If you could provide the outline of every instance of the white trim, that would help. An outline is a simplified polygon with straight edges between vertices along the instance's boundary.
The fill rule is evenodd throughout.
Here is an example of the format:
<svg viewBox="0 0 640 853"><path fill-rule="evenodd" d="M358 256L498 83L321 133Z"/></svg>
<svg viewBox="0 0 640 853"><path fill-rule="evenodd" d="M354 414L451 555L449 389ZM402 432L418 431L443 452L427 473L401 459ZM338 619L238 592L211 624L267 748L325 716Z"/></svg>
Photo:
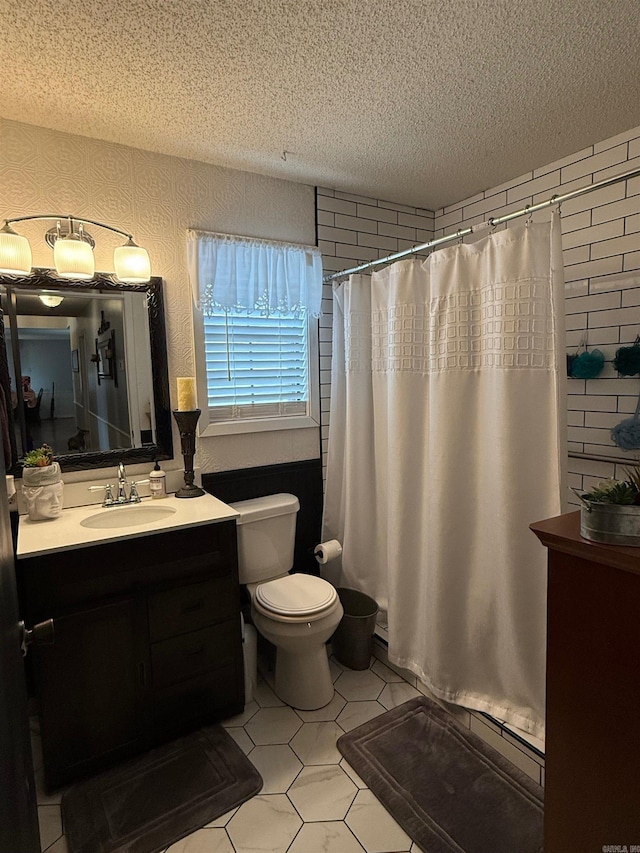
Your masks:
<svg viewBox="0 0 640 853"><path fill-rule="evenodd" d="M301 415L288 417L279 417L264 419L247 419L214 423L210 423L202 428L199 435L204 437L209 436L249 433L278 430L285 430L303 428L318 428L319 424L314 418L308 415Z"/></svg>

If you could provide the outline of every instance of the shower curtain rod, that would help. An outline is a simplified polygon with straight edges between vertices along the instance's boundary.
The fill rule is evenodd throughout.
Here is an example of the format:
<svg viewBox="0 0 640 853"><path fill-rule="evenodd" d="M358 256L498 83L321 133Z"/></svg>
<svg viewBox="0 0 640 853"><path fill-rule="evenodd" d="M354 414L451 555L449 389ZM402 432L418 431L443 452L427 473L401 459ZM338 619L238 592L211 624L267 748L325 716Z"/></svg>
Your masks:
<svg viewBox="0 0 640 853"><path fill-rule="evenodd" d="M556 204L560 205L565 201L572 199L597 189L603 188L619 182L640 176L640 167L591 184L563 195L556 194L546 201L528 205L522 209L499 217L492 217L480 224L461 229L453 233L410 248L379 259L368 262L361 265L324 276L323 283L328 283L349 274L360 272L379 265L391 262L466 236L498 225Z"/></svg>

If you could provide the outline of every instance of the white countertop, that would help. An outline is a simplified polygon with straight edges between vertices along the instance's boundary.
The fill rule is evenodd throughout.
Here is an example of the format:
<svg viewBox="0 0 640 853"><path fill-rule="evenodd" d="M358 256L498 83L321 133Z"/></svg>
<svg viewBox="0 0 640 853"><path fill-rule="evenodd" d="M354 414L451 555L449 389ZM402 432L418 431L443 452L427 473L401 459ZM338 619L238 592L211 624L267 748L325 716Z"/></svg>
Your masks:
<svg viewBox="0 0 640 853"><path fill-rule="evenodd" d="M170 507L176 511L167 518L146 523L105 529L94 529L81 526L81 522L91 516L104 512L117 514L121 508L117 506L105 508L98 504L87 506L64 509L58 518L32 522L27 516L20 516L17 547L17 558L26 557L84 547L88 545L117 541L133 537L146 536L155 532L164 532L237 518L240 513L208 493L195 498L177 498L171 495L161 499L143 498L139 506ZM129 508L137 505L125 504L122 508Z"/></svg>

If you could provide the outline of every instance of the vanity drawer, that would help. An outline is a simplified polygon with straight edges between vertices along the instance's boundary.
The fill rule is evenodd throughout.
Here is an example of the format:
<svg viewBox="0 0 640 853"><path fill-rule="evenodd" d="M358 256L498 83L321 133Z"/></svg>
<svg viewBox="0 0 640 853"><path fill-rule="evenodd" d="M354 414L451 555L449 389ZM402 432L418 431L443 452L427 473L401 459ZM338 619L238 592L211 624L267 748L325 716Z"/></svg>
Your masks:
<svg viewBox="0 0 640 853"><path fill-rule="evenodd" d="M196 630L223 619L228 619L231 613L237 612L240 608L237 602L238 584L233 577L186 585L150 595L148 601L149 628L151 641L153 642Z"/></svg>
<svg viewBox="0 0 640 853"><path fill-rule="evenodd" d="M151 657L154 688L170 685L190 678L234 659L237 643L235 626L227 622L155 643L151 647Z"/></svg>
<svg viewBox="0 0 640 853"><path fill-rule="evenodd" d="M175 728L178 721L178 728L189 720L197 721L202 725L222 716L228 717L242 712L244 706L243 681L242 673L236 665L231 664L175 685L170 685L154 692L154 715L156 724L163 728Z"/></svg>

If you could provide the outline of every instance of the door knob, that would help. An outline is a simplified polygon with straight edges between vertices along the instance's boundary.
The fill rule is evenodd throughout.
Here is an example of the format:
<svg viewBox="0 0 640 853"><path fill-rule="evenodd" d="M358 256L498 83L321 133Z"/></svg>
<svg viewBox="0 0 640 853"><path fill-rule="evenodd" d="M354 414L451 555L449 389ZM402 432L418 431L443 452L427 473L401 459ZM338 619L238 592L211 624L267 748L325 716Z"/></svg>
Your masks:
<svg viewBox="0 0 640 853"><path fill-rule="evenodd" d="M29 646L34 645L49 645L55 643L55 632L53 619L47 619L45 621L35 624L32 629L27 629L23 621L19 623L22 636L21 648L23 656L26 656Z"/></svg>

